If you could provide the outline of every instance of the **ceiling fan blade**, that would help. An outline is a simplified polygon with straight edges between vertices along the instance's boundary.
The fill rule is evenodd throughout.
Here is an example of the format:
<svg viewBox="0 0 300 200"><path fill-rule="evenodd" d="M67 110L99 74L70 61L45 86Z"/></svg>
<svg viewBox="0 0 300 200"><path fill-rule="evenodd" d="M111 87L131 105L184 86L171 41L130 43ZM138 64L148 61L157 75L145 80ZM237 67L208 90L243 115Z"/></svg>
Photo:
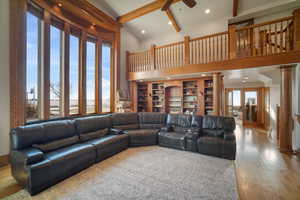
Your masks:
<svg viewBox="0 0 300 200"><path fill-rule="evenodd" d="M164 6L163 4L161 11L162 9L162 11L166 11L168 8L169 10L169 8L171 5L173 1L174 0L165 0Z"/></svg>
<svg viewBox="0 0 300 200"><path fill-rule="evenodd" d="M195 0L182 0L188 7L193 8L197 3Z"/></svg>

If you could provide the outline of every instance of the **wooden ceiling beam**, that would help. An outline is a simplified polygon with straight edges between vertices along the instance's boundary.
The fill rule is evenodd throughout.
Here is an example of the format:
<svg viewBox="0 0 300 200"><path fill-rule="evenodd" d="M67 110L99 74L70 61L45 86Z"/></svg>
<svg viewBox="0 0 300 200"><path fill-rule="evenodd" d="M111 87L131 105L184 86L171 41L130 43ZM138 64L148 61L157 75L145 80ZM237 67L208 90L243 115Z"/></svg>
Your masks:
<svg viewBox="0 0 300 200"><path fill-rule="evenodd" d="M134 19L152 12L162 8L164 6L165 2L165 0L157 0L144 6L134 10L117 18L119 23L123 24ZM172 4L182 1L183 0L173 0Z"/></svg>
<svg viewBox="0 0 300 200"><path fill-rule="evenodd" d="M233 17L236 17L238 12L238 0L233 0Z"/></svg>
<svg viewBox="0 0 300 200"><path fill-rule="evenodd" d="M166 11L168 8L169 10L169 8L171 5L173 1L174 0L165 0L165 2L162 8L161 9L162 11Z"/></svg>
<svg viewBox="0 0 300 200"><path fill-rule="evenodd" d="M173 26L178 33L179 31L180 33L181 29L176 20L175 19L175 18L171 10L169 9L168 9L165 11L170 21L171 21Z"/></svg>

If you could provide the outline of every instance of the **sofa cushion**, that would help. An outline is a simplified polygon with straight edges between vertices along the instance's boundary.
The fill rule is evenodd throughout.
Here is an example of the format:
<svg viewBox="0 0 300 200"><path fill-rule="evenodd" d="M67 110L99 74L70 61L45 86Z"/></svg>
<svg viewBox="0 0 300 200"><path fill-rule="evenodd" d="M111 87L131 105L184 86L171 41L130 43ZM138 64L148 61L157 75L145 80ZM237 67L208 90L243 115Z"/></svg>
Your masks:
<svg viewBox="0 0 300 200"><path fill-rule="evenodd" d="M10 137L11 137L10 142L11 140L11 146L12 150L18 150L30 147L34 144L39 143L41 143L44 139L44 130L42 124L35 124L31 125L21 126L11 130Z"/></svg>
<svg viewBox="0 0 300 200"><path fill-rule="evenodd" d="M167 126L177 127L186 128L190 128L191 126L191 115L177 114L168 114L167 121Z"/></svg>
<svg viewBox="0 0 300 200"><path fill-rule="evenodd" d="M202 116L198 115L193 115L192 118L191 127L196 128L200 128L201 129L202 128L203 118Z"/></svg>
<svg viewBox="0 0 300 200"><path fill-rule="evenodd" d="M80 139L81 141L85 141L93 139L102 137L108 134L109 133L109 129L108 128L104 128L106 129L103 129L87 133L83 134L80 134Z"/></svg>
<svg viewBox="0 0 300 200"><path fill-rule="evenodd" d="M176 132L159 132L158 137L158 142L160 146L162 146L174 148L178 149L185 150L185 134L180 133Z"/></svg>
<svg viewBox="0 0 300 200"><path fill-rule="evenodd" d="M159 129L138 129L136 130L127 130L126 132L128 133L129 137L129 145L132 146L137 146L152 145L156 145L158 142L158 136Z"/></svg>
<svg viewBox="0 0 300 200"><path fill-rule="evenodd" d="M130 124L126 125L118 125L114 126L115 129L126 130L130 130L139 129L139 124Z"/></svg>
<svg viewBox="0 0 300 200"><path fill-rule="evenodd" d="M208 115L203 117L203 123L202 128L205 129L223 129L223 125L221 119L221 117L217 116L208 116Z"/></svg>
<svg viewBox="0 0 300 200"><path fill-rule="evenodd" d="M108 129L112 127L112 125L111 116L107 115L103 116L96 116L84 117L75 119L75 123L76 127L77 130L80 135L82 134L94 132L100 130Z"/></svg>
<svg viewBox="0 0 300 200"><path fill-rule="evenodd" d="M62 120L60 121L55 121L43 123L44 135L44 139L43 143L49 142L60 139L65 138L71 137L76 135L76 131L75 127L74 122L73 120Z"/></svg>
<svg viewBox="0 0 300 200"><path fill-rule="evenodd" d="M57 140L42 144L34 144L31 146L40 150L45 153L46 152L48 152L56 150L64 147L69 146L78 142L79 141L79 137L77 136L72 136L74 137L70 137Z"/></svg>
<svg viewBox="0 0 300 200"><path fill-rule="evenodd" d="M159 129L166 125L165 124L167 115L168 114L163 113L145 112L140 112L142 113L138 113L139 119L140 128L143 129Z"/></svg>
<svg viewBox="0 0 300 200"><path fill-rule="evenodd" d="M95 154L95 150L93 146L89 144L76 144L63 148L61 148L55 151L50 152L46 154L45 155L46 158L53 162L58 162L62 160L68 160L68 159L73 157L77 157L85 153L90 152L94 152Z"/></svg>
<svg viewBox="0 0 300 200"><path fill-rule="evenodd" d="M120 135L109 135L99 138L87 141L86 143L94 145L97 149L101 149L104 148L109 145L112 145L119 142L121 140L128 140L128 135L124 134Z"/></svg>
<svg viewBox="0 0 300 200"><path fill-rule="evenodd" d="M114 128L120 127L125 125L129 125L133 124L134 127L139 126L138 118L138 114L136 113L115 113L113 114L112 115L112 123Z"/></svg>
<svg viewBox="0 0 300 200"><path fill-rule="evenodd" d="M224 135L224 130L222 129L202 129L202 135L204 136L219 137L223 137Z"/></svg>

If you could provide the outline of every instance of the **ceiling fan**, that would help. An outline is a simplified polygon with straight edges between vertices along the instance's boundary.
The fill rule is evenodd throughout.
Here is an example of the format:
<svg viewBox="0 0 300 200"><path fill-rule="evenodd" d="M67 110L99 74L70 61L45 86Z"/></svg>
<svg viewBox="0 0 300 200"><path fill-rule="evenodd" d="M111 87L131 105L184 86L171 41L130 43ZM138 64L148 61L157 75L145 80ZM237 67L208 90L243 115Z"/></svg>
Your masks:
<svg viewBox="0 0 300 200"><path fill-rule="evenodd" d="M172 4L174 0L165 0L165 1L164 5L163 5L161 10L164 11L168 10L171 5ZM197 4L195 0L182 0L188 7L192 8Z"/></svg>

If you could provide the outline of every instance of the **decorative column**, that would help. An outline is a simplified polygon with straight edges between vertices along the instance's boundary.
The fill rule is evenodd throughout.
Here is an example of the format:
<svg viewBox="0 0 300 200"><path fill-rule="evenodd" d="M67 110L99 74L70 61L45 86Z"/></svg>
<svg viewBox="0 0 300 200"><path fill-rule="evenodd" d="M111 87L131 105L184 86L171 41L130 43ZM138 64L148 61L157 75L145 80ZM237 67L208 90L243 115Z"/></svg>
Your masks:
<svg viewBox="0 0 300 200"><path fill-rule="evenodd" d="M292 70L293 66L282 66L281 68L280 66L281 76L281 86L280 107L280 114L279 135L279 148L280 152L286 152L284 153L292 152L292 128L293 124L292 111Z"/></svg>
<svg viewBox="0 0 300 200"><path fill-rule="evenodd" d="M218 116L220 115L221 111L221 79L221 73L219 72L215 72L217 73L213 73L213 115Z"/></svg>

